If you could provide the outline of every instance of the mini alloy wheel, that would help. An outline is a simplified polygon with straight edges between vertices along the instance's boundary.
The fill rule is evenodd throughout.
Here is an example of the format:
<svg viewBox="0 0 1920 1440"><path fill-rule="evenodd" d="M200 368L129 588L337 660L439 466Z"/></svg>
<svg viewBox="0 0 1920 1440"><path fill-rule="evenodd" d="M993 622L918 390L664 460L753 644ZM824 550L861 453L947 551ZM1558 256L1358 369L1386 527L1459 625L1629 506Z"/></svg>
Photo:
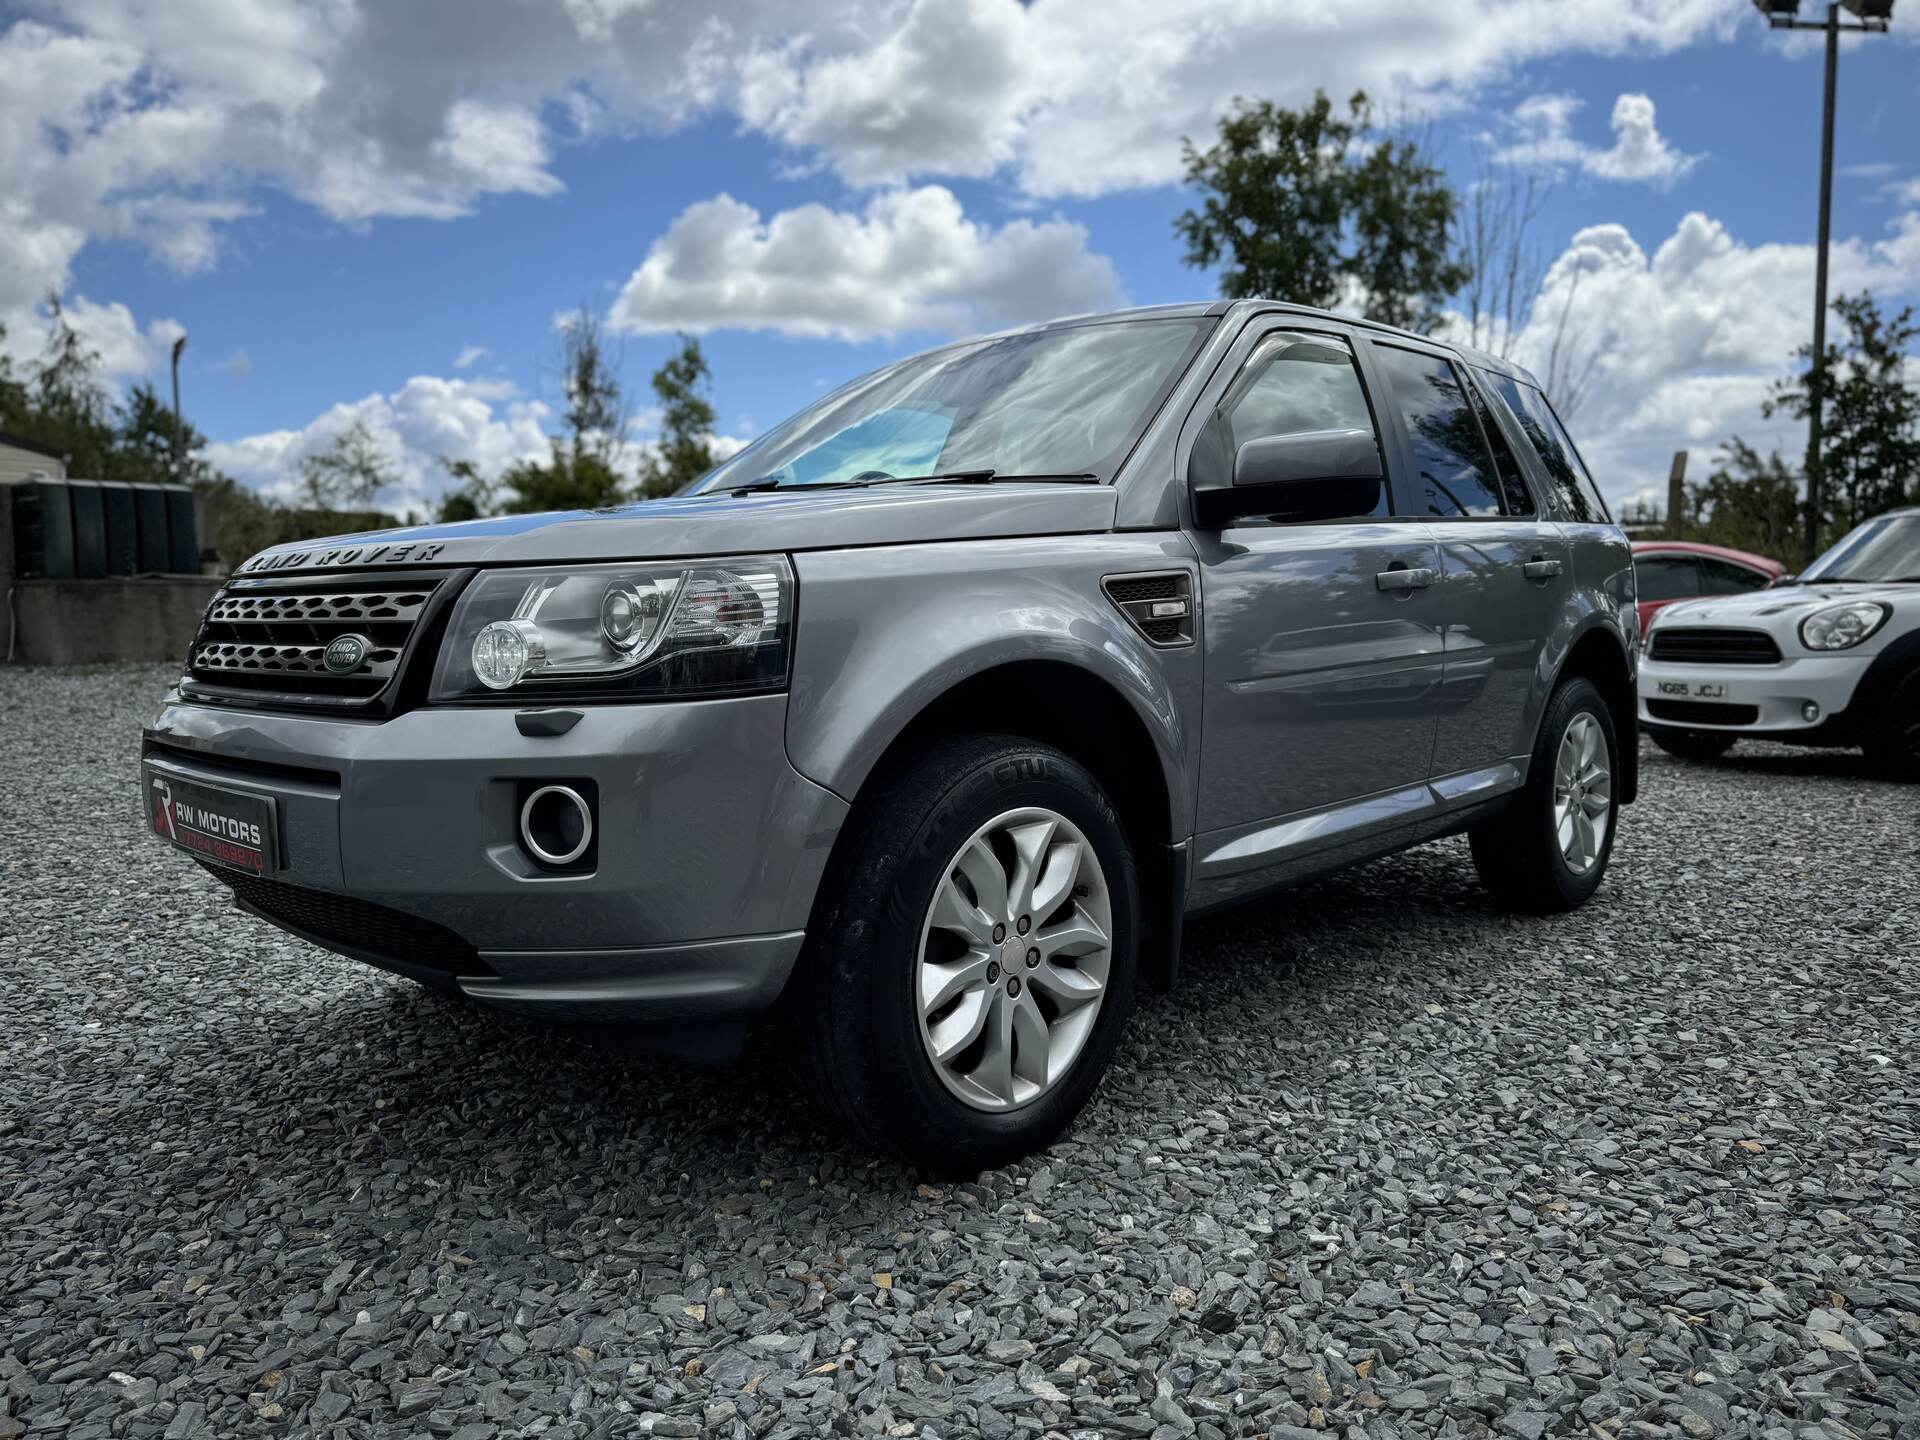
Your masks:
<svg viewBox="0 0 1920 1440"><path fill-rule="evenodd" d="M1070 820L1049 808L1025 807L998 815L974 832L953 856L936 887L921 929L917 968L917 1006L922 1043L941 1083L967 1106L994 1113L1020 1109L1049 1092L1074 1065L1092 1032L1106 994L1112 958L1112 907L1108 884L1092 843Z"/></svg>

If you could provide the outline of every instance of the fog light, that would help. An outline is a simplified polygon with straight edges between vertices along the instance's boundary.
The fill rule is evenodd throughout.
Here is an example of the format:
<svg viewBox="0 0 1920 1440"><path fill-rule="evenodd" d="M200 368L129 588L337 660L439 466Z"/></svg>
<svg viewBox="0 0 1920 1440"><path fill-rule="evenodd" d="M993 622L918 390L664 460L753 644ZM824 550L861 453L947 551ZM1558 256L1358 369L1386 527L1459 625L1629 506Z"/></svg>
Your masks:
<svg viewBox="0 0 1920 1440"><path fill-rule="evenodd" d="M470 653L474 673L483 685L495 690L508 689L545 659L545 646L538 624L527 620L504 620L486 624L476 636Z"/></svg>
<svg viewBox="0 0 1920 1440"><path fill-rule="evenodd" d="M1801 707L1802 718L1808 723L1814 723L1820 718L1821 712L1820 706L1815 702L1806 700Z"/></svg>

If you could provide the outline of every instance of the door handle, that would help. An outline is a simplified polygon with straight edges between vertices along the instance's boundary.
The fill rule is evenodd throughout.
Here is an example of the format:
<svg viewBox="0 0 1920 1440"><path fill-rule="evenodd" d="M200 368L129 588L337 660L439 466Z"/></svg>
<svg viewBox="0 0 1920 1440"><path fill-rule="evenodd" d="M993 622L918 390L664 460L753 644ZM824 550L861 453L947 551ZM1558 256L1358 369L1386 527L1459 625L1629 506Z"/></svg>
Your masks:
<svg viewBox="0 0 1920 1440"><path fill-rule="evenodd" d="M1436 571L1430 567L1402 568L1388 569L1375 575L1378 590L1390 592L1414 590L1429 587L1437 577Z"/></svg>
<svg viewBox="0 0 1920 1440"><path fill-rule="evenodd" d="M1563 571L1563 562L1558 559L1536 558L1524 564L1523 573L1528 579L1546 579L1560 575Z"/></svg>

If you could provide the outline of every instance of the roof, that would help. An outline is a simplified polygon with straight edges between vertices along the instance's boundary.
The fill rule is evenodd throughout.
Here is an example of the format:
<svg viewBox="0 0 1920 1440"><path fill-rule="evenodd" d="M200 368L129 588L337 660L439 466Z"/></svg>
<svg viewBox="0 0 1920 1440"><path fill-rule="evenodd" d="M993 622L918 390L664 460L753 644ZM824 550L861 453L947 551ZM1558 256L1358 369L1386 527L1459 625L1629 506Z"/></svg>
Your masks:
<svg viewBox="0 0 1920 1440"><path fill-rule="evenodd" d="M1633 554L1672 552L1700 555L1728 560L1762 570L1777 576L1786 573L1786 567L1782 562L1751 552L1700 542L1661 539L1634 540L1631 545Z"/></svg>
<svg viewBox="0 0 1920 1440"><path fill-rule="evenodd" d="M1477 368L1512 377L1540 389L1538 380L1524 368L1495 355L1451 342L1359 317L1309 306L1254 298L1248 299L1182 302L1060 317L1029 325L1013 327L979 339L987 339L1101 322L1144 319L1166 319L1229 316L1243 320L1257 314L1294 314L1443 347Z"/></svg>
<svg viewBox="0 0 1920 1440"><path fill-rule="evenodd" d="M37 441L10 432L0 431L0 444L13 448L24 450L64 461L66 457L65 452Z"/></svg>

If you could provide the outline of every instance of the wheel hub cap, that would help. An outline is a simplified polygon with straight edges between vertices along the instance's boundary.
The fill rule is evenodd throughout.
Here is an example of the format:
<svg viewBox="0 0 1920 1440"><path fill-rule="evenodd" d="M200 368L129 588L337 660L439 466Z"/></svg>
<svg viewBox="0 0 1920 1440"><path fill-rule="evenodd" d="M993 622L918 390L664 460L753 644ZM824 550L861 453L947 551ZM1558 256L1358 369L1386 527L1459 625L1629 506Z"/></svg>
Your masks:
<svg viewBox="0 0 1920 1440"><path fill-rule="evenodd" d="M1597 863L1604 849L1611 820L1611 769L1605 737L1595 716L1583 711L1570 721L1556 752L1554 779L1554 824L1562 857L1572 874L1583 875Z"/></svg>
<svg viewBox="0 0 1920 1440"><path fill-rule="evenodd" d="M974 1109L1000 1112L1028 1105L1056 1086L1083 1050L1102 1006L1111 962L1111 895L1100 863L1085 835L1064 816L1042 807L1008 810L979 829L959 848L937 884L921 933L916 996L921 1036L935 1072L949 1091Z"/></svg>

